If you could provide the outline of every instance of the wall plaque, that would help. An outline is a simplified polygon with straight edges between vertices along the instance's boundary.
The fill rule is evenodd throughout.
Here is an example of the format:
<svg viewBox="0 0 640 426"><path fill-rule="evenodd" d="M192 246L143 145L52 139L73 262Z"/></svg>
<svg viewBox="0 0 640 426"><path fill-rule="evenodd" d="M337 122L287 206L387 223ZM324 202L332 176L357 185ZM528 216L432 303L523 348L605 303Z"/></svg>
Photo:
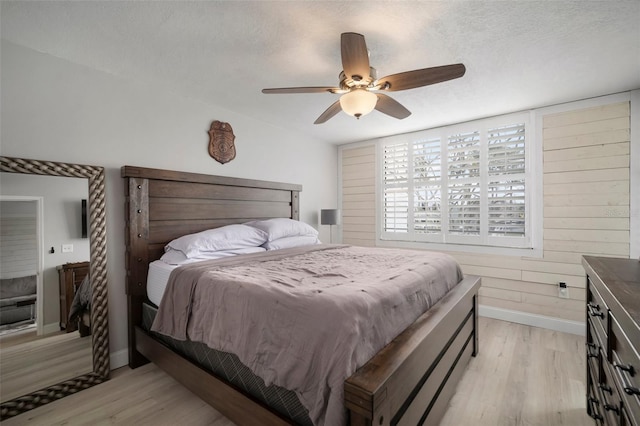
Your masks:
<svg viewBox="0 0 640 426"><path fill-rule="evenodd" d="M210 137L208 149L210 156L222 164L224 164L234 159L236 155L236 151L234 143L235 139L232 128L229 123L221 122L216 120L212 122L209 132L208 131Z"/></svg>

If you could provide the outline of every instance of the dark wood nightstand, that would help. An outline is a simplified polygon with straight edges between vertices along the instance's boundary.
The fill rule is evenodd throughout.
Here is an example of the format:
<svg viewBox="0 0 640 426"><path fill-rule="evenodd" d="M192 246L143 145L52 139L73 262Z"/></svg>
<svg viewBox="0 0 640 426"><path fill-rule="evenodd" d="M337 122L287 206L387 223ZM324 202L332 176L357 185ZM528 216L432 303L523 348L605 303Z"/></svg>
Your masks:
<svg viewBox="0 0 640 426"><path fill-rule="evenodd" d="M89 272L89 261L84 262L68 263L57 267L59 274L60 300L60 328L68 333L78 329L78 323L69 323L68 318L72 303L76 292L85 277Z"/></svg>

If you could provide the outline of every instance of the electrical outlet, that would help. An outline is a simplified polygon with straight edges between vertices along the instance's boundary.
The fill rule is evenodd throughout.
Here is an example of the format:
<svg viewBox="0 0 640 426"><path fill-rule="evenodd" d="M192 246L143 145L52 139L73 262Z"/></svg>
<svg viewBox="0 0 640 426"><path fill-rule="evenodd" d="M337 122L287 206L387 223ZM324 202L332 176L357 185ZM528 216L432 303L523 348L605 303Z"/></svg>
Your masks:
<svg viewBox="0 0 640 426"><path fill-rule="evenodd" d="M63 244L61 248L62 253L72 253L73 251L73 244Z"/></svg>
<svg viewBox="0 0 640 426"><path fill-rule="evenodd" d="M562 298L569 298L568 289L568 288L565 282L559 282L559 297Z"/></svg>

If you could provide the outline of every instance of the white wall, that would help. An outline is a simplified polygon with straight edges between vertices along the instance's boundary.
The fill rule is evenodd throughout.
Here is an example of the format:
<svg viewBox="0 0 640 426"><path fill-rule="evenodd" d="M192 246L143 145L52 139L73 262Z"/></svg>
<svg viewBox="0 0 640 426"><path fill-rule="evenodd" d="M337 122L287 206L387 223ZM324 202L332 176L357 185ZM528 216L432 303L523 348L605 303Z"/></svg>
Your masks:
<svg viewBox="0 0 640 426"><path fill-rule="evenodd" d="M295 183L303 186L300 203L301 219L319 229L321 239L329 240L328 227L319 227L319 209L336 206L337 180L337 148L282 129L272 127L216 106L174 94L168 88L151 86L139 81L129 81L25 48L3 40L1 48L0 81L2 89L0 97L1 140L0 151L1 155L104 166L106 171L110 344L113 362L119 363L127 346L124 252L124 184L120 176L120 167L124 165L151 167L227 176ZM211 158L207 151L209 126L214 119L230 123L235 133L237 156L232 162L222 165Z"/></svg>

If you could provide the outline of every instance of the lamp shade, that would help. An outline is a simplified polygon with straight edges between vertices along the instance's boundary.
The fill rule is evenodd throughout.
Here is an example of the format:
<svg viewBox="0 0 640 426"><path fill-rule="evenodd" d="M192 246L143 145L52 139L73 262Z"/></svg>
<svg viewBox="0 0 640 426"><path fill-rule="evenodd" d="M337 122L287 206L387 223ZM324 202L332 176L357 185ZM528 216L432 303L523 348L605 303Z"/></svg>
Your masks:
<svg viewBox="0 0 640 426"><path fill-rule="evenodd" d="M340 103L342 110L348 114L358 118L371 112L375 108L378 98L374 93L364 89L354 89L340 97Z"/></svg>
<svg viewBox="0 0 640 426"><path fill-rule="evenodd" d="M321 209L321 225L335 225L339 224L340 220L340 209Z"/></svg>

